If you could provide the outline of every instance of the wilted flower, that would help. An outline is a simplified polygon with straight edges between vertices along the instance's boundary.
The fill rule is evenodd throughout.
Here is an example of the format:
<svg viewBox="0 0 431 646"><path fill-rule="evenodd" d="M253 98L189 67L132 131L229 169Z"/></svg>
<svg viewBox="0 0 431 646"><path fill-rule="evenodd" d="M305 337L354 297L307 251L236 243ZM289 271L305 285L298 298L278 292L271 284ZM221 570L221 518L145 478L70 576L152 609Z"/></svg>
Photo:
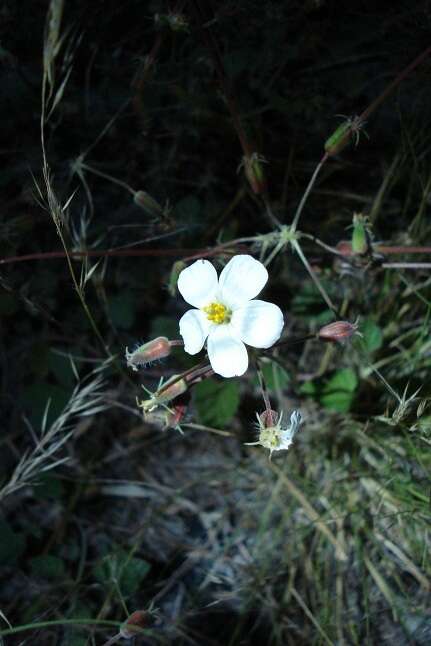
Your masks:
<svg viewBox="0 0 431 646"><path fill-rule="evenodd" d="M201 351L207 339L207 349L210 362L214 372L224 377L241 376L248 368L248 356L245 344L258 348L269 348L279 339L284 324L283 315L279 307L274 304L259 300L253 300L262 290L268 279L268 273L264 265L249 255L237 255L232 258L222 271L219 278L213 265L207 260L198 260L180 273L178 280L178 288L184 299L196 308L185 313L180 321L180 333L184 340L185 351L193 355Z"/></svg>
<svg viewBox="0 0 431 646"><path fill-rule="evenodd" d="M290 418L290 423L288 427L282 429L282 421L283 413L279 414L272 410L270 411L267 410L260 414L257 414L259 434L259 438L257 442L247 443L249 445L260 445L270 451L271 458L273 451L287 450L292 443L295 434L299 428L302 422L302 417L299 411L293 411Z"/></svg>

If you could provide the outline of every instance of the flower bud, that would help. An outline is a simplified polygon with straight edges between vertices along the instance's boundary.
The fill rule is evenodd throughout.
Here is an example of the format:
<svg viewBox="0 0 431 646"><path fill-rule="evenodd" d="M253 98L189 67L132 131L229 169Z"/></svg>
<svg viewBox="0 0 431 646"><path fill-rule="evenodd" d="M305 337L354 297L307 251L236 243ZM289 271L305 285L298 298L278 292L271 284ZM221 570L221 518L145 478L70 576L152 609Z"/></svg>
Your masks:
<svg viewBox="0 0 431 646"><path fill-rule="evenodd" d="M144 418L147 423L164 430L170 428L175 428L179 426L187 410L187 406L182 404L178 404L170 408L165 408L157 409L151 412L144 412Z"/></svg>
<svg viewBox="0 0 431 646"><path fill-rule="evenodd" d="M134 195L134 201L136 205L141 207L148 215L159 218L159 217L163 216L164 212L160 204L146 192L139 190Z"/></svg>
<svg viewBox="0 0 431 646"><path fill-rule="evenodd" d="M160 29L164 28L168 28L174 32L189 32L189 25L187 21L183 15L178 13L159 14L157 13L154 18L156 26Z"/></svg>
<svg viewBox="0 0 431 646"><path fill-rule="evenodd" d="M135 611L129 616L127 620L123 622L120 628L120 634L122 638L126 639L130 639L137 635L137 634L142 633L143 629L147 627L148 621L148 613L141 611Z"/></svg>
<svg viewBox="0 0 431 646"><path fill-rule="evenodd" d="M324 148L325 152L329 155L335 155L339 153L349 144L350 140L351 122L348 120L338 126L331 136L325 141Z"/></svg>
<svg viewBox="0 0 431 646"><path fill-rule="evenodd" d="M353 324L345 321L337 321L324 326L319 330L317 335L319 339L330 342L342 342L347 340L351 338L357 331L357 324Z"/></svg>
<svg viewBox="0 0 431 646"><path fill-rule="evenodd" d="M157 338L138 347L133 352L129 352L127 347L126 350L126 356L127 366L136 372L139 367L156 360L169 356L171 349L171 342L165 337L157 337Z"/></svg>
<svg viewBox="0 0 431 646"><path fill-rule="evenodd" d="M259 423L262 428L266 428L271 427L276 425L279 417L279 414L275 411L271 409L267 409L261 413L258 417L259 417Z"/></svg>
<svg viewBox="0 0 431 646"><path fill-rule="evenodd" d="M250 156L244 156L242 161L246 177L252 189L255 194L265 193L267 185L262 165L263 159L256 153L254 153Z"/></svg>
<svg viewBox="0 0 431 646"><path fill-rule="evenodd" d="M178 279L180 274L187 266L185 262L181 260L174 262L171 270L169 278L168 287L169 294L173 297L175 297L177 293L177 287Z"/></svg>
<svg viewBox="0 0 431 646"><path fill-rule="evenodd" d="M353 253L358 254L365 254L370 248L370 231L368 217L355 213L353 216L352 248Z"/></svg>
<svg viewBox="0 0 431 646"><path fill-rule="evenodd" d="M144 414L151 413L161 405L166 403L185 393L188 389L188 385L185 378L178 379L178 375L174 375L154 393L152 395L150 399L142 401L137 403L143 410Z"/></svg>

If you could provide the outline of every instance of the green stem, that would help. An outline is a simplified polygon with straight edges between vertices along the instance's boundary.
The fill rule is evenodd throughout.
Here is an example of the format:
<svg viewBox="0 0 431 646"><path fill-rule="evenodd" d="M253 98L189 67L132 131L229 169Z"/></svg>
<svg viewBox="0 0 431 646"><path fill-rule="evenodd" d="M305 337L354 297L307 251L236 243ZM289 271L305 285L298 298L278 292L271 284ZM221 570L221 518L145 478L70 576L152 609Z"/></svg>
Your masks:
<svg viewBox="0 0 431 646"><path fill-rule="evenodd" d="M296 231L297 225L307 199L312 189L318 175L321 169L329 156L327 152L325 153L320 161L317 166L303 195L299 205L296 211L291 227L292 231Z"/></svg>
<svg viewBox="0 0 431 646"><path fill-rule="evenodd" d="M308 272L314 283L325 301L327 305L332 311L336 317L338 317L338 313L336 308L317 277L308 262L299 244L296 240L292 242L293 246Z"/></svg>
<svg viewBox="0 0 431 646"><path fill-rule="evenodd" d="M0 630L0 637L15 634L21 632L43 628L47 627L68 625L73 626L91 626L96 625L119 628L121 624L119 622L107 620L97 620L89 618L91 619L64 619L54 620L25 624L4 630Z"/></svg>

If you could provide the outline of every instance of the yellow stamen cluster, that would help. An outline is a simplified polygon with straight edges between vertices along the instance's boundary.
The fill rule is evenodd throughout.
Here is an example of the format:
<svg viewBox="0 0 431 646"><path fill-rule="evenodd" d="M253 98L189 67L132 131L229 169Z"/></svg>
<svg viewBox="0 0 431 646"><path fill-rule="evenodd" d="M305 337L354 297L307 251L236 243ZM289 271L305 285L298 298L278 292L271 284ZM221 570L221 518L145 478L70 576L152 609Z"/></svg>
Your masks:
<svg viewBox="0 0 431 646"><path fill-rule="evenodd" d="M207 315L207 319L217 324L226 323L230 322L231 312L225 306L219 303L214 302L203 308L203 310Z"/></svg>

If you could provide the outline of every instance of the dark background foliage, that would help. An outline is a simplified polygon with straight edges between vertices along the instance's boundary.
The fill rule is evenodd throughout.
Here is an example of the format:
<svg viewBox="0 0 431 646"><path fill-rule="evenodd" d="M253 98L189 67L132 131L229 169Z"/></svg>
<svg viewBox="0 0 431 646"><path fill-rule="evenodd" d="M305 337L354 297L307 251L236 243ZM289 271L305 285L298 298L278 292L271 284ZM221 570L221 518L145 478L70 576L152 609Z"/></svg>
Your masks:
<svg viewBox="0 0 431 646"><path fill-rule="evenodd" d="M65 257L49 255L63 250L54 223L35 186L44 187L40 130L44 32L50 3L35 0L0 3L0 50L2 146L0 245L0 264L1 400L3 426L0 455L1 481L7 482L19 459L34 446L48 401L47 424L59 417L77 382L69 357L73 357L81 384L109 352L119 358L104 371L103 412L77 421L74 434L59 453L70 461L0 501L1 610L14 626L46 620L89 618L121 622L130 611L154 605L158 610L149 643L192 644L428 643L431 627L425 599L428 561L424 551L429 485L424 447L412 432L413 422L373 422L378 439L366 435L370 417L389 419L387 391L348 350L332 353L302 345L287 349L281 368L268 370L269 385L308 410L309 424L287 471L323 517L333 509L346 514L343 527L330 524L335 536L345 535L348 564L338 562L294 488L279 494L284 475L242 442L254 440L251 423L260 404L254 376L227 385L220 380L204 383L189 400L188 421L229 433L227 437L193 429L162 432L143 423L134 404L141 383L154 390L159 378L193 365L182 351L138 376L125 374L124 347L159 334L178 337L177 320L186 307L168 286L174 262L232 239L271 232L264 207L239 168L243 153L225 93L229 87L251 148L264 157L271 207L282 224L289 224L329 136L344 116L359 115L408 64L431 44L431 8L429 2L308 1L260 2L65 1L61 33L65 38L56 67L57 90L71 67L62 95L44 127L52 187L63 205L73 194L64 228L69 251L106 252L91 258L87 271L100 260L85 288L85 299L105 344L99 342L79 301ZM359 142L326 164L307 204L300 228L332 245L348 237L354 210L372 214L375 238L395 244L425 245L429 236L430 60L423 62L370 117ZM391 371L386 376L397 393L422 387L421 397L429 397L429 292L426 272L413 278L371 270L345 276L322 250L311 246L306 255L348 318L363 317L367 351ZM288 251L274 259L268 296L286 312L288 332L300 336L328 321L328 311L297 259ZM6 644L102 644L116 629L51 627L4 638ZM396 514L405 514L418 541L407 533L396 544L405 556L391 562L390 527L375 527L379 496L371 481L388 488ZM133 198L140 189L168 208L163 215L149 215ZM216 43L226 76L222 87L205 33ZM400 343L393 341L410 329L418 335ZM83 260L75 257L71 264L79 277ZM358 495L360 479L372 503ZM425 284L417 298L413 283L417 279ZM185 24L166 25L174 14ZM374 533L387 536L377 548ZM343 578L347 592L333 586Z"/></svg>

